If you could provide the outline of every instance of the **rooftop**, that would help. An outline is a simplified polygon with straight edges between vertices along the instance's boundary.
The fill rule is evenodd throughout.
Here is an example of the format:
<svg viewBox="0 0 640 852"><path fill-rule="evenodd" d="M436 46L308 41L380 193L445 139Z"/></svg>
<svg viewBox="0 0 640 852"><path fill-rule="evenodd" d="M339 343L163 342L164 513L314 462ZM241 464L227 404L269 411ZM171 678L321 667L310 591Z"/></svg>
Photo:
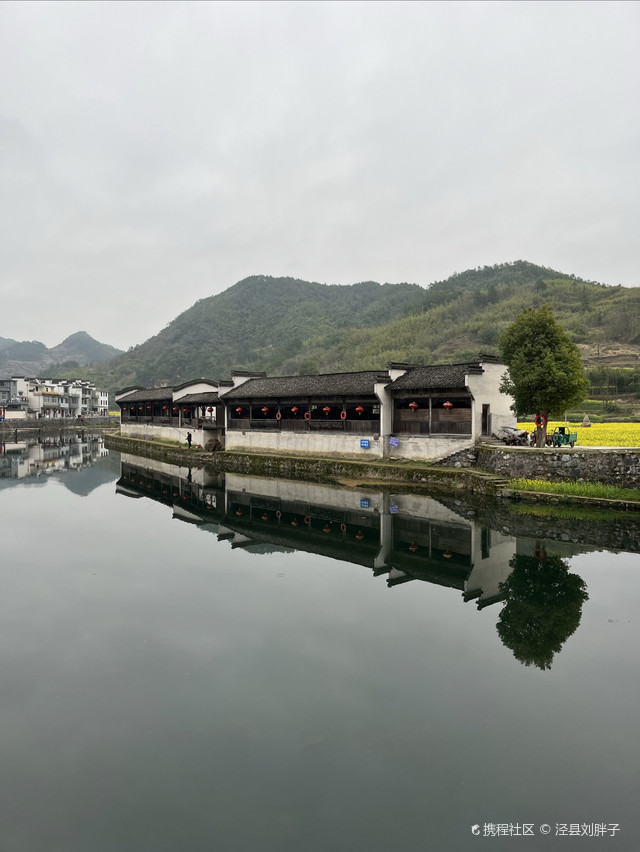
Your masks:
<svg viewBox="0 0 640 852"><path fill-rule="evenodd" d="M418 366L410 368L408 372L393 381L388 387L392 392L398 390L454 390L466 388L466 376L471 373L481 374L483 370L479 362L445 365Z"/></svg>
<svg viewBox="0 0 640 852"><path fill-rule="evenodd" d="M350 373L340 373L317 375L307 375L249 379L238 387L224 393L224 400L249 399L286 398L293 399L310 396L334 398L344 396L373 395L375 383L381 381L388 382L389 378L387 373L375 370Z"/></svg>

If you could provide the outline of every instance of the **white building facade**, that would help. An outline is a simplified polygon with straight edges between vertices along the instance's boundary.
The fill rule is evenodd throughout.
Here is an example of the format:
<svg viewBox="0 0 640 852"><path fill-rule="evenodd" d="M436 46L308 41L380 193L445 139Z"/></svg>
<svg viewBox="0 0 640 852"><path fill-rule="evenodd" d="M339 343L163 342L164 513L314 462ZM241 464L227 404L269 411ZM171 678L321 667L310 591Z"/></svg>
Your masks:
<svg viewBox="0 0 640 852"><path fill-rule="evenodd" d="M47 419L108 416L109 410L108 392L95 386L93 382L82 380L65 380L16 377L8 379L0 379L0 417L7 419L26 419L30 418Z"/></svg>

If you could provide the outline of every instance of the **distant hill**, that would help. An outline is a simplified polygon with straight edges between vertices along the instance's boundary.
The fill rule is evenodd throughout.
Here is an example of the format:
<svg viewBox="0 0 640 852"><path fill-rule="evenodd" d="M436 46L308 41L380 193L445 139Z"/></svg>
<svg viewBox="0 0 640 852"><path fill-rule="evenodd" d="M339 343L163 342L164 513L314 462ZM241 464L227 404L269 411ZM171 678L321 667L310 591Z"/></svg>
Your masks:
<svg viewBox="0 0 640 852"><path fill-rule="evenodd" d="M392 360L428 363L463 360L483 353L496 354L500 333L524 308L548 303L581 349L586 362L639 364L640 351L640 288L609 287L521 260L457 273L426 288L413 284L382 284L367 282L346 286L327 285L286 278L255 276L242 280L220 294L199 301L151 339L84 373L111 390L133 384L174 383L195 377L228 378L233 368L260 369L275 375L384 367Z"/></svg>
<svg viewBox="0 0 640 852"><path fill-rule="evenodd" d="M117 356L123 351L112 346L98 342L84 330L68 336L63 342L50 349L38 341L17 341L7 338L0 338L0 372L5 378L14 375L42 376L45 372L52 375L70 368L94 365Z"/></svg>
<svg viewBox="0 0 640 852"><path fill-rule="evenodd" d="M122 350L107 344L98 342L85 331L79 331L69 336L61 343L49 350L49 356L59 363L72 360L77 362L81 365L97 364L122 354Z"/></svg>

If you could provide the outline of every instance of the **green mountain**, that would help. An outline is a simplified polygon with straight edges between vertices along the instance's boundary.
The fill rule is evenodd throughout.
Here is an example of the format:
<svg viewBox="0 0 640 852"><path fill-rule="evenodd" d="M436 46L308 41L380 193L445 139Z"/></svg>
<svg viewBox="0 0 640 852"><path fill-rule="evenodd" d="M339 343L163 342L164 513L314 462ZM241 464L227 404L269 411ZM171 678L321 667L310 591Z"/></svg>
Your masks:
<svg viewBox="0 0 640 852"><path fill-rule="evenodd" d="M63 374L65 370L95 364L113 358L123 351L114 347L97 341L83 330L67 337L63 342L50 349L38 341L17 341L6 338L0 338L0 370L4 376L17 375L37 376L46 372L51 376Z"/></svg>
<svg viewBox="0 0 640 852"><path fill-rule="evenodd" d="M81 365L96 364L115 357L123 351L108 344L101 343L93 338L85 331L79 331L69 336L61 343L49 350L49 355L55 362L75 361Z"/></svg>
<svg viewBox="0 0 640 852"><path fill-rule="evenodd" d="M152 338L121 355L84 373L111 390L138 383L149 386L166 380L169 384L195 377L227 378L233 368L265 370L272 375L384 367L392 360L428 363L462 360L484 353L496 354L500 333L525 307L549 304L582 351L585 361L637 364L640 351L640 288L609 287L522 261L459 272L426 288L413 284L378 284L370 281L349 286L326 285L287 278L256 276L244 279L220 294L199 301Z"/></svg>

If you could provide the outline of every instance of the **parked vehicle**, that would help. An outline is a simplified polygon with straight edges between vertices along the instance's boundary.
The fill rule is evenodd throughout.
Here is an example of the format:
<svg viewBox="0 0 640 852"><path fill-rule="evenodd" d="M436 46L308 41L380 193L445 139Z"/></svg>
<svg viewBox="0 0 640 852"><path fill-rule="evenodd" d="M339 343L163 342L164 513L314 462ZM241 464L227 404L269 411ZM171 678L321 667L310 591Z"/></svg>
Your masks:
<svg viewBox="0 0 640 852"><path fill-rule="evenodd" d="M530 434L530 446L537 446L537 430L533 430ZM545 433L545 446L552 446L552 435L549 433Z"/></svg>
<svg viewBox="0 0 640 852"><path fill-rule="evenodd" d="M568 427L557 427L552 434L552 446L557 447L568 445L573 448L578 439L577 432L570 432Z"/></svg>
<svg viewBox="0 0 640 852"><path fill-rule="evenodd" d="M507 445L519 445L526 446L529 442L529 436L527 431L519 429L515 427L502 426L494 436L499 440L503 441Z"/></svg>

